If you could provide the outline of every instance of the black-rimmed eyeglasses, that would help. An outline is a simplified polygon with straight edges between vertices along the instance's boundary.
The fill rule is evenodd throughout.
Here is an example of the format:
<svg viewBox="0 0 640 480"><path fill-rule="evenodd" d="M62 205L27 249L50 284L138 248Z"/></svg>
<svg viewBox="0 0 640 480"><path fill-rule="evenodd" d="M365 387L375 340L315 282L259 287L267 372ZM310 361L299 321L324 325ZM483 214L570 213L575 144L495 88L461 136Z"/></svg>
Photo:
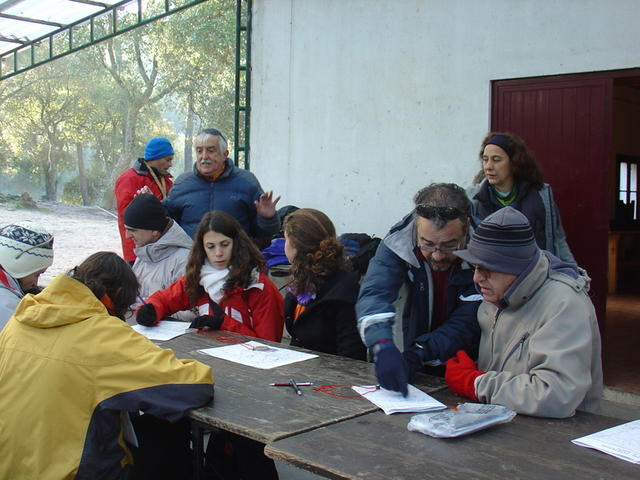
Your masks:
<svg viewBox="0 0 640 480"><path fill-rule="evenodd" d="M458 245L451 247L443 247L432 245L426 245L422 244L424 245L419 245L420 250L424 252L430 253L433 252L439 252L447 254L455 251L460 249L460 246Z"/></svg>

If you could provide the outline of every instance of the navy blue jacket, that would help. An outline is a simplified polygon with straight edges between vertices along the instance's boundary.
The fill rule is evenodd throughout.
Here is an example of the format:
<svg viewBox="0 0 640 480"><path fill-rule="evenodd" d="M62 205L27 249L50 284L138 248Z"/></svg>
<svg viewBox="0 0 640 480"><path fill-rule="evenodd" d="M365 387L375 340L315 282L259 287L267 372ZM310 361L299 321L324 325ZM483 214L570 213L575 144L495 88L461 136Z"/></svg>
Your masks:
<svg viewBox="0 0 640 480"><path fill-rule="evenodd" d="M224 172L213 182L204 177L197 171L195 162L192 172L185 172L177 178L168 196L163 202L168 215L178 223L192 239L198 224L206 212L213 210L222 210L236 218L243 228L251 237L258 238L270 237L280 231L280 223L277 215L271 218L264 218L257 215L254 202L258 200L263 190L254 174L248 171L235 166L231 159L227 159Z"/></svg>
<svg viewBox="0 0 640 480"><path fill-rule="evenodd" d="M402 284L406 285L407 295L402 320L404 346L406 350L417 341L424 345L424 360L445 362L461 349L476 357L480 335L480 330L476 316L482 297L478 293L473 282L473 271L466 262L457 263L452 268L447 289L447 319L440 327L433 329L431 323L433 291L430 266L415 255L416 237L414 217L410 214L392 228L378 248L361 286L356 308L359 332L365 344L370 347L379 340L393 338L393 326L395 319L395 302Z"/></svg>

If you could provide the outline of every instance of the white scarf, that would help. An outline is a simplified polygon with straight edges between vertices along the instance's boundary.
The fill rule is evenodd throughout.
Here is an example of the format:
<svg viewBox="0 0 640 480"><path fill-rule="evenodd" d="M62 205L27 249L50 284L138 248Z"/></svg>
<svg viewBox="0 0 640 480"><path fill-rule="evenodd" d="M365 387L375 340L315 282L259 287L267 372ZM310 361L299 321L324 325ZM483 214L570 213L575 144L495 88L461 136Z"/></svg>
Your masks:
<svg viewBox="0 0 640 480"><path fill-rule="evenodd" d="M201 270L200 277L200 283L203 287L213 302L218 302L223 297L224 293L222 289L229 273L229 268L221 269L215 269L207 259L205 262Z"/></svg>

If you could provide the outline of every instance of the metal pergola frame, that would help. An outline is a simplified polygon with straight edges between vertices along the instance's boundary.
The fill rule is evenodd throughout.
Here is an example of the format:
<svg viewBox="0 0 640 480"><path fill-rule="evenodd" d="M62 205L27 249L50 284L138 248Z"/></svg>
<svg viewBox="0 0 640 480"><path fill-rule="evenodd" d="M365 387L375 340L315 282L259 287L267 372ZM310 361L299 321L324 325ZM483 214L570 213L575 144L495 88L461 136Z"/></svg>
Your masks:
<svg viewBox="0 0 640 480"><path fill-rule="evenodd" d="M53 31L34 39L22 39L5 36L0 33L0 41L18 43L17 47L0 54L0 81L7 79L44 64L165 17L207 1L208 0L186 0L178 6L169 0L164 0L164 10L153 15L145 16L143 11L142 0L133 0L137 5L137 16L135 21L122 24L118 22L118 9L132 4L132 0L126 0L110 5L94 0L69 0L75 2L102 8L90 15L67 24L63 24L35 18L7 14L2 11L16 4L18 0L1 3L0 18L55 27ZM236 37L234 126L235 164L239 163L242 154L244 167L248 169L250 165L249 133L250 115L250 95L251 65L250 61L252 0L236 0ZM96 23L105 17L109 20L109 32L97 32ZM88 30L87 38L79 38L73 31Z"/></svg>

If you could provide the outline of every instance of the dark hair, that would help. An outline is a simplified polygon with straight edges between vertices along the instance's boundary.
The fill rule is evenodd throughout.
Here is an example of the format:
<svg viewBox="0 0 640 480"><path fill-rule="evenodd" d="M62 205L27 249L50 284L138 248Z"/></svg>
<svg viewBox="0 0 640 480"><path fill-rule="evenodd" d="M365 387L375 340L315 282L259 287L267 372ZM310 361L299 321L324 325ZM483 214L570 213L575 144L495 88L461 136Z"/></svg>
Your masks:
<svg viewBox="0 0 640 480"><path fill-rule="evenodd" d="M286 218L284 225L284 231L288 240L297 251L291 269L292 279L290 285L291 290L297 294L308 293L317 293L330 275L341 269L346 269L346 261L343 245L338 242L334 225L328 217L321 211L309 208L303 208L289 214Z"/></svg>
<svg viewBox="0 0 640 480"><path fill-rule="evenodd" d="M496 132L489 132L483 139L479 154L479 158L481 163L481 168L474 178L473 183L477 184L481 183L485 176L482 166L482 159L487 142L495 135L501 135L506 137L508 146L513 153L509 156L511 169L514 179L527 181L533 185L538 190L543 187L543 175L539 164L527 147L522 139L516 135L510 133Z"/></svg>
<svg viewBox="0 0 640 480"><path fill-rule="evenodd" d="M204 235L209 232L221 233L233 240L232 252L229 267L230 272L222 289L226 292L236 287L246 287L252 282L252 273L255 268L263 269L265 261L261 253L234 217L222 211L210 211L203 216L197 228L187 264L185 277L186 283L186 290L191 306L195 306L200 296L205 292L200 283L200 273L207 257L204 249L203 240Z"/></svg>
<svg viewBox="0 0 640 480"><path fill-rule="evenodd" d="M423 188L416 193L413 199L415 206L452 207L458 211L457 216L446 216L437 215L430 217L421 214L422 209L416 208L414 212L414 216L424 216L433 222L437 229L442 229L448 222L457 218L462 222L465 227L471 214L471 204L463 188L453 183L433 183L428 186Z"/></svg>
<svg viewBox="0 0 640 480"><path fill-rule="evenodd" d="M69 273L71 277L87 286L100 301L105 294L110 298L113 305L111 313L115 316L124 320L128 308L135 302L139 289L139 283L129 264L115 253L102 251L91 255Z"/></svg>

